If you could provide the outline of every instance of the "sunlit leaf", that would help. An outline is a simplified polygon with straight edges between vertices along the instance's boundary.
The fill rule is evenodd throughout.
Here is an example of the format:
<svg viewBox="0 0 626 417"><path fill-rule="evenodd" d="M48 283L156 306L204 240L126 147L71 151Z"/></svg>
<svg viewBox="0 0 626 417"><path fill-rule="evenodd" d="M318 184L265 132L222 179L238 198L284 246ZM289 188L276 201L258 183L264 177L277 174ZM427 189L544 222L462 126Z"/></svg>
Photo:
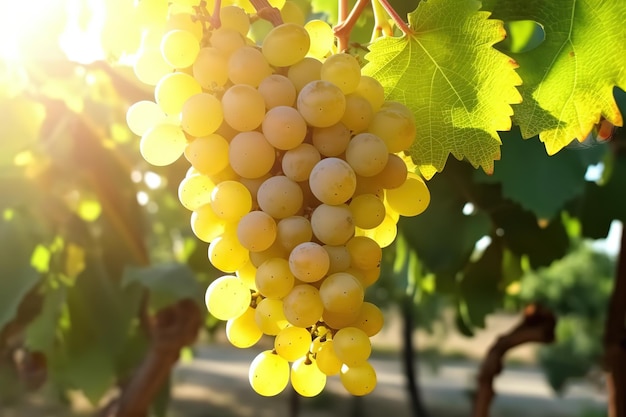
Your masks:
<svg viewBox="0 0 626 417"><path fill-rule="evenodd" d="M410 151L422 174L427 178L442 170L450 153L458 159L466 158L475 167L481 166L486 172L493 172L493 161L500 158L500 140L496 131L511 129L512 104L520 102L521 98L516 88L522 81L515 71L516 65L512 60L492 47L505 37L502 21L489 19L489 12L479 12L480 3L476 1L456 0L429 0L420 2L417 9L409 15L409 23L415 34L398 38L381 38L370 47L371 52L365 57L370 61L364 68L364 73L377 78L386 89L387 99L404 103L414 112L417 128L416 140Z"/></svg>

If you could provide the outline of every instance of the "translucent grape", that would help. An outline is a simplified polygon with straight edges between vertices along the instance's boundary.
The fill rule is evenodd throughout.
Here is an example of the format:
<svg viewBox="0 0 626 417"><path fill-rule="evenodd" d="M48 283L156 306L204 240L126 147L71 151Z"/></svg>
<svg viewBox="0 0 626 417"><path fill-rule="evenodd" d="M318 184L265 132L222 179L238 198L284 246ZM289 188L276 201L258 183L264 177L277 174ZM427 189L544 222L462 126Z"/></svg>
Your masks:
<svg viewBox="0 0 626 417"><path fill-rule="evenodd" d="M246 249L255 252L266 250L274 243L277 233L277 226L275 220L267 214L261 211L251 211L243 216L240 220L237 227L237 235L240 242Z"/></svg>
<svg viewBox="0 0 626 417"><path fill-rule="evenodd" d="M295 285L291 291L283 300L283 311L288 322L294 326L301 327L308 327L313 325L321 318L324 308L317 289L309 284Z"/></svg>
<svg viewBox="0 0 626 417"><path fill-rule="evenodd" d="M154 126L146 131L142 136L140 142L140 152L143 158L149 163L156 166L164 166L172 164L182 155L187 144L187 140L180 127L167 123L162 123Z"/></svg>
<svg viewBox="0 0 626 417"><path fill-rule="evenodd" d="M346 97L346 109L341 121L352 133L359 133L366 130L372 118L373 114L370 103L364 98L357 95L351 94Z"/></svg>
<svg viewBox="0 0 626 417"><path fill-rule="evenodd" d="M297 108L309 125L317 127L326 127L331 126L339 122L343 116L346 105L346 100L344 95L340 89L334 84L326 81L318 80L310 82L304 86L298 95L297 102Z"/></svg>
<svg viewBox="0 0 626 417"><path fill-rule="evenodd" d="M342 123L338 123L328 127L317 127L312 130L312 143L320 153L322 155L329 157L338 156L344 153L351 139L351 134L349 129Z"/></svg>
<svg viewBox="0 0 626 417"><path fill-rule="evenodd" d="M331 26L326 22L322 20L311 20L304 25L305 30L309 33L310 43L309 54L319 59L324 58L331 50L335 40L335 36Z"/></svg>
<svg viewBox="0 0 626 417"><path fill-rule="evenodd" d="M173 68L165 61L159 48L157 47L144 47L139 50L135 63L133 65L134 74L140 81L148 85L156 86L164 76L172 72Z"/></svg>
<svg viewBox="0 0 626 417"><path fill-rule="evenodd" d="M251 299L251 295L250 291L239 278L229 275L224 275L213 281L208 287L205 294L205 301L208 311L215 317L221 320L226 320L238 317L245 313L249 306Z"/></svg>
<svg viewBox="0 0 626 417"><path fill-rule="evenodd" d="M257 305L255 313L255 319L257 324L264 334L269 335L276 335L289 324L285 316L283 309L283 301L279 299L263 298Z"/></svg>
<svg viewBox="0 0 626 417"><path fill-rule="evenodd" d="M283 22L296 24L300 26L303 26L305 22L305 15L303 10L301 6L294 1L285 1L283 6L280 10L280 14L282 18Z"/></svg>
<svg viewBox="0 0 626 417"><path fill-rule="evenodd" d="M217 184L213 189L211 193L211 206L217 216L228 221L237 221L250 211L252 207L252 200L249 192L245 186L238 181L228 180Z"/></svg>
<svg viewBox="0 0 626 417"><path fill-rule="evenodd" d="M194 77L203 88L210 91L216 89L225 85L228 80L228 61L226 55L218 49L213 47L205 47L200 50L194 63L192 69Z"/></svg>
<svg viewBox="0 0 626 417"><path fill-rule="evenodd" d="M356 188L356 176L354 171L348 163L340 158L331 157L320 160L313 168L310 175L309 182L311 190L317 199L326 204L333 205L341 204L349 200L353 195Z"/></svg>
<svg viewBox="0 0 626 417"><path fill-rule="evenodd" d="M281 164L284 175L296 182L300 182L308 180L315 165L321 160L321 156L317 149L312 145L308 143L302 143L296 147L285 152L282 159Z"/></svg>
<svg viewBox="0 0 626 417"><path fill-rule="evenodd" d="M290 66L303 59L309 50L310 42L309 35L305 28L299 25L292 23L284 23L272 29L263 40L262 49L263 54L271 65L279 67L285 67Z"/></svg>
<svg viewBox="0 0 626 417"><path fill-rule="evenodd" d="M364 236L355 236L346 243L346 247L350 253L351 263L353 267L365 270L379 267L382 260L382 250L378 244L371 238Z"/></svg>
<svg viewBox="0 0 626 417"><path fill-rule="evenodd" d="M178 186L178 198L182 205L189 210L196 210L205 205L210 203L211 199L211 193L215 187L214 183L208 176L197 174L185 177Z"/></svg>
<svg viewBox="0 0 626 417"><path fill-rule="evenodd" d="M398 103L392 104L386 102L381 109L374 114L368 128L369 132L381 138L387 146L389 152L395 153L409 149L415 138L416 130L413 113L406 107Z"/></svg>
<svg viewBox="0 0 626 417"><path fill-rule="evenodd" d="M274 164L276 156L275 149L271 146L262 133L254 131L252 132L243 132L238 134L231 140L229 148L229 162L234 171L243 177L248 178L258 178L267 174Z"/></svg>
<svg viewBox="0 0 626 417"><path fill-rule="evenodd" d="M422 213L428 207L430 200L430 193L425 183L420 177L413 173L409 173L405 183L399 187L394 189L386 190L385 197L390 207L402 216L415 216Z"/></svg>
<svg viewBox="0 0 626 417"><path fill-rule="evenodd" d="M249 251L240 244L234 232L230 233L226 232L209 243L208 254L209 260L214 267L222 271L231 273L236 271L246 264L249 258Z"/></svg>
<svg viewBox="0 0 626 417"><path fill-rule="evenodd" d="M328 252L321 246L314 242L305 242L294 247L289 256L289 267L294 275L301 281L309 283L317 281L324 277L329 269L330 263Z"/></svg>
<svg viewBox="0 0 626 417"><path fill-rule="evenodd" d="M196 36L192 33L186 30L180 30L172 30L164 34L161 44L161 51L166 62L174 68L185 68L191 66L194 62L200 49L200 45Z"/></svg>
<svg viewBox="0 0 626 417"><path fill-rule="evenodd" d="M289 263L284 258L272 258L263 262L258 268L256 273L255 282L257 288L264 297L280 299L286 296L292 289L294 285L295 278L289 267Z"/></svg>
<svg viewBox="0 0 626 417"><path fill-rule="evenodd" d="M288 79L290 80L295 87L297 92L300 92L304 86L313 81L320 79L321 68L322 64L319 60L311 57L305 57L304 59L289 67L287 74Z"/></svg>
<svg viewBox="0 0 626 417"><path fill-rule="evenodd" d="M366 177L371 177L381 172L387 164L389 152L385 143L380 137L370 133L360 133L353 137L347 147L345 156L346 160L358 175Z"/></svg>
<svg viewBox="0 0 626 417"><path fill-rule="evenodd" d="M220 19L221 27L233 29L240 33L242 36L246 36L249 30L250 26L250 19L246 12L241 8L237 6L231 5L223 6L220 10Z"/></svg>
<svg viewBox="0 0 626 417"><path fill-rule="evenodd" d="M291 384L296 392L304 397L314 397L321 393L325 386L327 377L318 367L314 359L304 357L297 360L292 364L291 373Z"/></svg>
<svg viewBox="0 0 626 417"><path fill-rule="evenodd" d="M135 134L141 136L152 127L165 121L166 117L159 105L152 101L147 100L143 100L137 102L130 106L126 114L126 119L129 129Z"/></svg>
<svg viewBox="0 0 626 417"><path fill-rule="evenodd" d="M301 216L290 216L280 220L277 225L277 236L276 240L289 252L299 244L310 241L312 237L312 229L309 220Z"/></svg>
<svg viewBox="0 0 626 417"><path fill-rule="evenodd" d="M328 272L329 275L338 272L344 271L350 267L350 254L348 250L344 245L334 246L328 245L324 245L323 247L329 255L330 262Z"/></svg>
<svg viewBox="0 0 626 417"><path fill-rule="evenodd" d="M268 110L262 123L262 131L269 143L276 148L282 150L287 150L295 148L304 141L307 131L306 121L295 108L287 106L277 106Z"/></svg>
<svg viewBox="0 0 626 417"><path fill-rule="evenodd" d="M198 20L194 20L192 15L188 13L177 13L173 14L170 14L164 27L164 33L167 33L173 30L183 30L191 33L196 38L198 42L201 41L203 34L203 30L202 23Z"/></svg>
<svg viewBox="0 0 626 417"><path fill-rule="evenodd" d="M400 187L406 180L408 173L407 167L405 161L399 156L395 154L389 154L387 163L381 172L375 175L373 179L377 181L384 189L391 189Z"/></svg>
<svg viewBox="0 0 626 417"><path fill-rule="evenodd" d="M258 342L263 334L255 320L255 309L248 307L246 311L241 315L235 318L228 320L226 324L226 334L227 338L232 345L239 348L247 348L252 346Z"/></svg>
<svg viewBox="0 0 626 417"><path fill-rule="evenodd" d="M355 229L351 213L347 205L344 204L335 206L324 204L320 204L313 212L311 216L311 224L314 235L322 242L329 245L344 245L354 234Z"/></svg>
<svg viewBox="0 0 626 417"><path fill-rule="evenodd" d="M262 80L272 74L272 70L262 53L256 48L249 46L245 46L234 51L231 55L228 61L228 75L230 80L235 84L245 84L256 87L260 84Z"/></svg>
<svg viewBox="0 0 626 417"><path fill-rule="evenodd" d="M298 184L285 176L275 176L267 179L260 187L257 196L257 201L261 209L276 219L281 219L295 215L302 209L303 197L302 191Z"/></svg>
<svg viewBox="0 0 626 417"><path fill-rule="evenodd" d="M342 362L336 355L334 351L333 342L331 338L321 343L320 348L316 351L315 356L318 367L322 372L328 376L337 375L340 371L342 366Z"/></svg>
<svg viewBox="0 0 626 417"><path fill-rule="evenodd" d="M385 217L386 212L384 203L376 196L372 194L362 194L353 197L349 204L355 226L364 229L371 229L381 224Z"/></svg>
<svg viewBox="0 0 626 417"><path fill-rule="evenodd" d="M269 109L279 106L294 106L296 99L296 90L294 85L288 78L283 75L277 74L272 74L262 80L258 87L258 90L263 97L265 101L266 108Z"/></svg>
<svg viewBox="0 0 626 417"><path fill-rule="evenodd" d="M292 362L304 356L308 353L311 342L311 335L307 329L301 327L289 326L282 329L276 336L274 343L274 347L277 353L288 361Z"/></svg>
<svg viewBox="0 0 626 417"><path fill-rule="evenodd" d="M223 234L226 226L226 221L218 217L214 212L210 205L211 204L205 204L192 212L190 221L192 230L195 236L205 242L210 242L214 239Z"/></svg>
<svg viewBox="0 0 626 417"><path fill-rule="evenodd" d="M395 239L397 235L397 223L388 213L382 223L376 227L368 230L364 229L360 229L360 233L361 235L369 237L377 242L380 247L384 248L390 245Z"/></svg>
<svg viewBox="0 0 626 417"><path fill-rule="evenodd" d="M347 314L359 311L363 302L364 296L364 289L359 280L349 273L343 272L337 272L325 278L319 289L320 297L326 310L337 313L343 313Z"/></svg>
<svg viewBox="0 0 626 417"><path fill-rule="evenodd" d="M359 83L361 75L360 65L355 57L346 53L338 53L340 54L331 55L323 62L321 70L321 79L332 83L338 87L345 95L355 91Z"/></svg>
<svg viewBox="0 0 626 417"><path fill-rule="evenodd" d="M169 115L176 115L180 113L185 102L193 95L201 93L201 86L191 75L181 72L174 72L163 77L156 86L155 91L155 95L156 101L164 112Z"/></svg>
<svg viewBox="0 0 626 417"><path fill-rule="evenodd" d="M265 102L263 96L254 87L244 84L238 84L229 88L222 97L222 104L225 121L235 129L241 132L254 130L261 125L265 115Z"/></svg>
<svg viewBox="0 0 626 417"><path fill-rule="evenodd" d="M322 320L325 324L331 328L335 329L339 329L350 326L354 322L358 316L359 310L347 313L343 312L333 312L325 309L322 316Z"/></svg>
<svg viewBox="0 0 626 417"><path fill-rule="evenodd" d="M181 123L183 130L192 136L197 137L205 136L214 133L219 127L223 121L223 114L220 100L211 94L205 93L201 93L190 97L184 104L181 111Z"/></svg>
<svg viewBox="0 0 626 417"><path fill-rule="evenodd" d="M236 30L228 27L221 27L213 31L212 30L210 41L212 46L220 50L228 57L235 51L245 46L247 44L244 36Z"/></svg>
<svg viewBox="0 0 626 417"><path fill-rule="evenodd" d="M221 135L215 134L210 134L203 137L199 137L188 143L185 149L184 154L186 158L195 169L204 174L210 176L214 175L227 168L229 164L229 159L228 155L229 149L229 144Z"/></svg>
<svg viewBox="0 0 626 417"><path fill-rule="evenodd" d="M335 353L340 360L346 365L351 366L356 366L365 363L371 354L371 343L369 338L363 330L355 327L345 327L345 328L338 330L333 337L333 345Z"/></svg>
<svg viewBox="0 0 626 417"><path fill-rule="evenodd" d="M248 261L236 271L236 276L240 279L245 283L247 287L256 292L257 290L255 282L256 272L257 269L251 261Z"/></svg>
<svg viewBox="0 0 626 417"><path fill-rule="evenodd" d="M376 386L377 380L376 373L373 367L368 362L364 362L358 365L352 366L343 365L341 369L340 379L345 389L351 394L357 396L363 396L372 392Z"/></svg>
<svg viewBox="0 0 626 417"><path fill-rule="evenodd" d="M270 350L266 350L258 354L252 362L249 371L249 382L254 391L263 396L275 396L284 390L289 382L290 370L288 361Z"/></svg>
<svg viewBox="0 0 626 417"><path fill-rule="evenodd" d="M384 317L382 311L374 304L370 302L364 302L362 305L357 318L353 321L352 326L362 330L370 337L371 337L379 333L383 326L384 322Z"/></svg>
<svg viewBox="0 0 626 417"><path fill-rule="evenodd" d="M371 109L375 112L379 110L383 104L385 100L385 95L384 90L381 84L375 79L369 76L362 75L360 79L356 89L354 93L361 96L367 100L371 104Z"/></svg>

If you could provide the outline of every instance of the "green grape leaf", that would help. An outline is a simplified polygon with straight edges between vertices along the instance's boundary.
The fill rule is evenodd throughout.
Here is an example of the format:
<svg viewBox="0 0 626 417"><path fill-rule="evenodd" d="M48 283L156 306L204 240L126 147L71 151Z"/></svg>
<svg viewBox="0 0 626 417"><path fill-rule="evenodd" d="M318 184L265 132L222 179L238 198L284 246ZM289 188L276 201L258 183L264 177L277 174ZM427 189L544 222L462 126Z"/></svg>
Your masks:
<svg viewBox="0 0 626 417"><path fill-rule="evenodd" d="M505 37L502 21L489 19L489 12L479 11L480 2L464 0L430 0L420 2L416 10L409 14L409 24L414 33L400 37L381 37L371 45L363 72L377 79L385 88L387 100L398 101L408 106L414 112L417 130L416 139L410 150L410 154L424 177L429 178L443 169L450 153L458 159L466 158L476 168L480 166L488 173L493 172L494 161L500 158L500 139L497 132L511 129L512 104L522 101L516 87L522 82L515 71L516 63L508 57L495 49L493 45Z"/></svg>
<svg viewBox="0 0 626 417"><path fill-rule="evenodd" d="M503 197L513 200L526 209L531 211L539 218L551 220L559 213L566 204L582 194L585 188L585 175L589 163L598 163L608 150L606 145L591 145L587 147L580 146L568 148L554 156L548 156L541 142L535 139L523 140L520 131L516 127L513 131L500 133L503 142L502 149L503 158L495 163L494 175L488 176L479 171L475 172L476 181L491 183L501 183Z"/></svg>
<svg viewBox="0 0 626 417"><path fill-rule="evenodd" d="M572 0L487 0L483 8L493 11L493 17L507 21L532 20L542 25L546 39L537 47L525 53L511 54L521 67L517 70L524 82L520 89L523 99L522 104L515 106L514 122L521 127L522 134L526 139L538 134L549 155L553 155L574 140L583 141L602 117L616 125L622 125L622 116L613 97L614 85L626 90L626 24L626 9L622 2L591 0L580 2Z"/></svg>

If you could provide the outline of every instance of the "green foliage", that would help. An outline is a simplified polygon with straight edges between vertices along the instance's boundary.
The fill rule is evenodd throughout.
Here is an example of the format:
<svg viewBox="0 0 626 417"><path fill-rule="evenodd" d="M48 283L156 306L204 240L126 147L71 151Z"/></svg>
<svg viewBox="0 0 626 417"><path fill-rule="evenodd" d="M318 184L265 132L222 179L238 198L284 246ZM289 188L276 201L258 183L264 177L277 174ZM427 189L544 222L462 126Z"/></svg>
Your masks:
<svg viewBox="0 0 626 417"><path fill-rule="evenodd" d="M411 149L411 154L421 173L428 179L442 170L450 153L458 159L466 158L475 167L481 166L490 174L493 170L493 161L500 158L500 140L496 131L510 129L512 110L510 104L519 103L520 97L515 87L522 82L514 70L515 66L508 57L491 47L504 38L505 33L501 22L488 19L488 13L478 12L480 2L461 0L457 1L431 0L419 4L417 9L409 15L409 23L414 33L400 38L381 38L370 46L370 53L365 57L369 62L364 68L364 73L376 77L386 89L387 99L399 101L407 105L414 113L417 127L416 141Z"/></svg>

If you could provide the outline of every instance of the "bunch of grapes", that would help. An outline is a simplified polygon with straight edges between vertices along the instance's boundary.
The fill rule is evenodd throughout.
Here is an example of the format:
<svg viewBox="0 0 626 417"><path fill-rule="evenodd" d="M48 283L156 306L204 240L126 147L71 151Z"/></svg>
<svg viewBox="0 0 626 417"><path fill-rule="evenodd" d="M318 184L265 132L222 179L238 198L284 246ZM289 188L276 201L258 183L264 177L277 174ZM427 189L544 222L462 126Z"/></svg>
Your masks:
<svg viewBox="0 0 626 417"><path fill-rule="evenodd" d="M227 339L238 348L252 347L265 335L275 336L273 349L261 352L250 364L249 378L252 388L264 397L281 393L289 383L302 396L315 396L323 390L328 376L339 374L344 388L353 395L368 395L376 386L376 373L368 361L371 351L370 337L381 331L383 315L377 306L364 300L366 289L379 279L382 248L394 242L399 215L414 216L426 209L431 197L423 180L409 169L403 152L411 146L416 133L412 113L400 103L385 101L383 88L374 78L362 76L358 59L346 53L334 53L333 30L321 20L305 24L283 23L274 27L258 45L247 37L251 18L241 7L225 6L216 17L196 8L177 7L172 4L165 20L147 29L135 68L138 79L155 86L155 101L139 101L128 110L128 126L141 137L140 150L146 161L157 166L171 164L184 154L191 166L179 187L179 200L191 213L191 228L198 238L209 243L208 258L215 267L227 274L216 279L207 289L205 298L208 311L225 322Z"/></svg>

